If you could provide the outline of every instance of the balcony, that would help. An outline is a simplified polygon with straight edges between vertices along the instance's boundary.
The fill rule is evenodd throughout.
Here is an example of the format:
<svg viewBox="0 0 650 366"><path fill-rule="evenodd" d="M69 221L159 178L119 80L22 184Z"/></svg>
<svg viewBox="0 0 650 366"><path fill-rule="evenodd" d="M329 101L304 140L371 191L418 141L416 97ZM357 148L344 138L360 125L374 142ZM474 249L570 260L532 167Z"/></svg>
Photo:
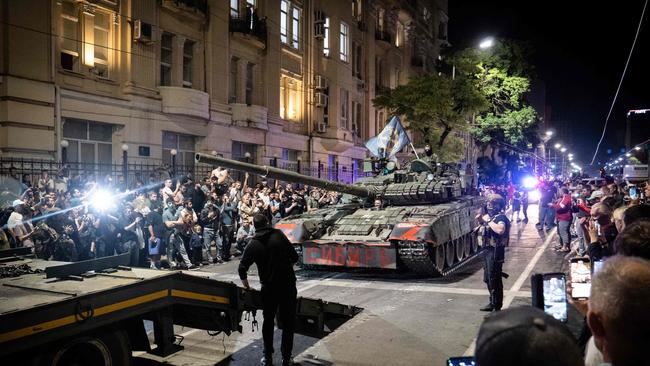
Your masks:
<svg viewBox="0 0 650 366"><path fill-rule="evenodd" d="M162 3L163 8L167 9L173 12L178 14L187 16L191 18L198 19L204 19L207 14L207 0L163 0Z"/></svg>
<svg viewBox="0 0 650 366"><path fill-rule="evenodd" d="M233 124L240 126L256 128L268 130L267 121L267 107L256 105L249 105L237 103L231 103L232 113L232 118Z"/></svg>
<svg viewBox="0 0 650 366"><path fill-rule="evenodd" d="M162 112L165 113L184 115L209 119L209 96L207 93L193 89L180 87L160 86L159 91L162 98Z"/></svg>
<svg viewBox="0 0 650 366"><path fill-rule="evenodd" d="M250 16L237 18L231 17L229 21L229 31L234 34L238 34L242 36L242 38L251 42L257 46L264 49L266 48L267 38L267 27L265 19L258 19L254 12L252 18Z"/></svg>
<svg viewBox="0 0 650 366"><path fill-rule="evenodd" d="M391 34L385 31L380 30L376 30L375 33L375 40L384 42L389 45L391 44Z"/></svg>

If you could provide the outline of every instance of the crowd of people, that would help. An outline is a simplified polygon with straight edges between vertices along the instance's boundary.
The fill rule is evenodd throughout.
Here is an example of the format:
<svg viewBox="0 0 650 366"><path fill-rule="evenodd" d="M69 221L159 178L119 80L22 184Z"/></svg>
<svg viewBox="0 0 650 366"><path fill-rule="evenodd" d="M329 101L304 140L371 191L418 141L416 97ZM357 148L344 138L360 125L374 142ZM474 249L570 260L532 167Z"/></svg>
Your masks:
<svg viewBox="0 0 650 366"><path fill-rule="evenodd" d="M565 259L576 258L591 263L602 262L602 269L593 273L589 297L573 297L571 280L566 286L567 298L584 320L579 336L574 336L564 324L540 310L529 307L510 308L487 317L479 331L476 347L476 365L583 365L592 366L605 365L622 366L648 364L646 351L650 338L647 331L650 327L650 228L650 205L642 200L650 194L650 182L639 184L617 182L610 176L599 184L554 181L540 183L539 220L536 226L541 233L549 232L553 227L557 227L559 241L554 249L560 253L566 253ZM499 192L495 187L488 195L500 193L509 198L514 210L515 205L507 191ZM507 219L495 220L510 224Z"/></svg>
<svg viewBox="0 0 650 366"><path fill-rule="evenodd" d="M58 171L54 178L45 170L33 184L28 177L18 175L14 168L0 183L0 248L34 247L34 251L40 258L67 261L84 260L129 252L132 266L195 268L207 263L219 263L230 260L231 256L241 254L255 232L251 217L261 213L273 224L284 217L298 214L339 202L341 196L338 192L325 191L318 188L261 180L254 184L249 184L250 178L247 173L242 181L234 179L227 169L217 168L202 179L195 179L191 173L159 182L152 178L147 183L137 182L135 189L126 190L121 179L115 181L109 176L99 182L90 175L76 175L70 180Z"/></svg>

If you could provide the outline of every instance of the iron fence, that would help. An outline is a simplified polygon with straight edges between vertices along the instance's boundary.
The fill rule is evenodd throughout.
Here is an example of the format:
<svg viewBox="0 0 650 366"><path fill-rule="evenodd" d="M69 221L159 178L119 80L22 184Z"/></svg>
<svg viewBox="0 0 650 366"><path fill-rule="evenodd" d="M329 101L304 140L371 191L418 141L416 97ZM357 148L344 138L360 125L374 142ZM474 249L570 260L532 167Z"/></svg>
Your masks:
<svg viewBox="0 0 650 366"><path fill-rule="evenodd" d="M109 177L115 181L117 181L126 176L129 187L134 188L138 183L161 182L165 179L184 176L190 173L197 179L201 179L210 175L215 166L204 164L182 165L162 163L130 162L125 166L119 163L91 163L69 162L63 163L55 160L0 157L0 183L13 173L20 179L35 183L43 171L47 171L54 179L60 174L70 179L78 177L84 180L104 181ZM310 165L303 162L277 162L271 159L267 165L322 179L347 183L353 183L361 177L368 176L359 167L352 164L348 166L336 163L333 167L321 162ZM241 172L232 171L232 175L235 180L244 180ZM253 177L249 182L253 184L259 181L259 177Z"/></svg>

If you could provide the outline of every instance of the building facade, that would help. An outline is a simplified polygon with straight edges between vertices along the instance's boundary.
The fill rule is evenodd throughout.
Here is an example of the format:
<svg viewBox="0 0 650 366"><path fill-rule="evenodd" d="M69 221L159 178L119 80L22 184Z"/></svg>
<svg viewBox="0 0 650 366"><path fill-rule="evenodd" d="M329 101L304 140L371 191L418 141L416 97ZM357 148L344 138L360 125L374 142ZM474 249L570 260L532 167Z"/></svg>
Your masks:
<svg viewBox="0 0 650 366"><path fill-rule="evenodd" d="M0 157L38 158L82 163L85 170L120 161L125 148L130 162L165 163L174 158L179 165L193 166L193 153L204 152L291 168L327 166L331 179L340 179L339 172L351 178L367 153L363 143L382 129L388 117L385 111L373 108L372 99L380 92L406 82L413 73L432 71L441 47L447 43L447 1L435 0L130 0L33 0L2 2L0 51Z"/></svg>

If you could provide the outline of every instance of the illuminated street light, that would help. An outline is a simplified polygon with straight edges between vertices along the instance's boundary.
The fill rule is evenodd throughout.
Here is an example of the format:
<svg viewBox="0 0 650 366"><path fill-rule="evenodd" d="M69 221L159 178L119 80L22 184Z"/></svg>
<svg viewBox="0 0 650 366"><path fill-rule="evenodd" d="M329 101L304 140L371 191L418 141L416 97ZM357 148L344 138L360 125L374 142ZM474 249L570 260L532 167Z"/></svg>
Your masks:
<svg viewBox="0 0 650 366"><path fill-rule="evenodd" d="M552 130L548 130L545 132L546 136L551 137L553 135L553 131Z"/></svg>
<svg viewBox="0 0 650 366"><path fill-rule="evenodd" d="M494 39L491 37L489 37L484 39L480 42L479 47L481 49L486 49L492 47L494 44Z"/></svg>
<svg viewBox="0 0 650 366"><path fill-rule="evenodd" d="M636 151L640 151L641 149L641 147L637 146L634 148Z"/></svg>
<svg viewBox="0 0 650 366"><path fill-rule="evenodd" d="M574 156L571 152L570 154L569 152L568 157L572 158Z"/></svg>
<svg viewBox="0 0 650 366"><path fill-rule="evenodd" d="M631 157L631 154L629 153L624 154L627 156L625 157Z"/></svg>
<svg viewBox="0 0 650 366"><path fill-rule="evenodd" d="M561 148L560 152L561 151L563 153L567 151L567 150L565 147Z"/></svg>
<svg viewBox="0 0 650 366"><path fill-rule="evenodd" d="M555 149L559 149L563 146L559 143L557 143L554 145Z"/></svg>

